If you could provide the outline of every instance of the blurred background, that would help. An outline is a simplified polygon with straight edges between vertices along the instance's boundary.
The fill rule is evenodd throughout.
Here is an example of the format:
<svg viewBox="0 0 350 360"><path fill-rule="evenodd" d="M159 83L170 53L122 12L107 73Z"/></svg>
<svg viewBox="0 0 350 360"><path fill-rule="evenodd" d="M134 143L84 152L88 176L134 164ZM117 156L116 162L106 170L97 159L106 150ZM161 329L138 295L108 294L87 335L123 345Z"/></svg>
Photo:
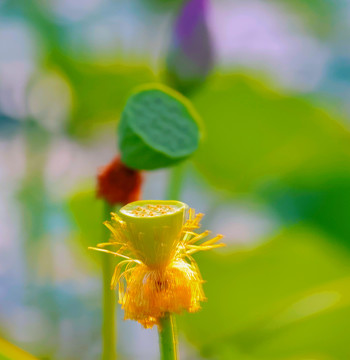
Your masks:
<svg viewBox="0 0 350 360"><path fill-rule="evenodd" d="M0 340L12 343L41 359L98 359L101 351L101 276L98 258L86 250L100 241L102 205L95 197L96 172L117 154L117 123L127 97L136 85L160 81L177 89L190 98L203 120L204 134L200 148L186 164L180 199L205 214L203 227L226 235L227 248L196 256L205 281L204 289L208 299L200 313L178 316L181 359L290 360L350 360L349 334L350 330L350 140L349 132L350 60L350 2L345 0L189 0L0 0ZM145 330L137 323L122 320L122 311L118 307L118 351L121 359L149 360L158 358L157 329ZM166 197L170 170L146 172L142 198L162 199Z"/></svg>

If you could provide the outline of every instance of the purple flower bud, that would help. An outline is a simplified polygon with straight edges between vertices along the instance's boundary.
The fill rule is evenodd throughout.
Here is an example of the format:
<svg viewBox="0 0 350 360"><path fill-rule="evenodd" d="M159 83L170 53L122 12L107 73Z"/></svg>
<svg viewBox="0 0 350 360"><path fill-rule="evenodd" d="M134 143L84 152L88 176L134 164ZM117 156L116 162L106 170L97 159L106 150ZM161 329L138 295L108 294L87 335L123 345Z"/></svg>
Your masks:
<svg viewBox="0 0 350 360"><path fill-rule="evenodd" d="M185 41L192 35L196 28L205 18L207 10L207 6L208 4L207 0L189 0L181 10L175 24L175 36L176 40L187 42Z"/></svg>
<svg viewBox="0 0 350 360"><path fill-rule="evenodd" d="M206 77L212 68L214 58L211 41L206 20L208 8L208 0L188 0L184 5L180 11L175 23L173 31L172 40L167 58L168 74L176 87L181 91L187 91L203 82Z"/></svg>

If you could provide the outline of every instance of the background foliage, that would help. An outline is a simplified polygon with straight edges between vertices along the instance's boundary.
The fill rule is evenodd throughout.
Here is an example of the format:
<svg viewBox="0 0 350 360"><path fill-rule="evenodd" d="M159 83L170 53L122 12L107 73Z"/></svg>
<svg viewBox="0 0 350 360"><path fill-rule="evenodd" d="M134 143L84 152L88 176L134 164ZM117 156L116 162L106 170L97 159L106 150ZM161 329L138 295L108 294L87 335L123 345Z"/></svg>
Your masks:
<svg viewBox="0 0 350 360"><path fill-rule="evenodd" d="M348 360L350 356L347 336L350 322L350 222L350 141L348 128L349 110L348 106L350 58L347 53L350 7L346 1L203 1L52 0L44 1L2 0L0 4L0 228L0 359L97 359L100 353L100 319L101 313L99 257L85 249L100 241L102 205L94 196L95 177L99 167L109 162L118 152L116 129L128 97L140 85L154 83L173 86L189 99L201 118L202 137L198 149L181 168L145 172L143 198L166 198L170 176L182 190L179 198L205 214L204 227L225 234L228 246L222 251L197 255L208 300L200 313L178 316L182 359L293 360ZM118 310L118 346L121 359L153 359L157 357L156 332L143 330L137 324L122 321L122 311Z"/></svg>

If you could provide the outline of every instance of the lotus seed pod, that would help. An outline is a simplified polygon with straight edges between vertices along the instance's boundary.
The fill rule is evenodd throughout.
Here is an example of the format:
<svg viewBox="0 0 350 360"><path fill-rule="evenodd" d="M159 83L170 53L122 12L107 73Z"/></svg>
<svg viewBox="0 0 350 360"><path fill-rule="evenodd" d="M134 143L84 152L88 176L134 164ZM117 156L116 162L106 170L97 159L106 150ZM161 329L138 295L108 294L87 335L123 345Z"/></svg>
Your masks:
<svg viewBox="0 0 350 360"><path fill-rule="evenodd" d="M119 145L122 161L130 168L141 170L150 170L170 166L189 157L197 148L199 143L199 117L189 101L180 94L162 85L156 84L154 85L148 85L137 89L128 100L122 114L121 120L118 131L119 139Z"/></svg>
<svg viewBox="0 0 350 360"><path fill-rule="evenodd" d="M120 209L119 215L127 227L126 232L128 239L134 250L146 265L151 268L156 268L165 267L173 259L181 233L187 205L178 201L168 201L144 200L130 203Z"/></svg>

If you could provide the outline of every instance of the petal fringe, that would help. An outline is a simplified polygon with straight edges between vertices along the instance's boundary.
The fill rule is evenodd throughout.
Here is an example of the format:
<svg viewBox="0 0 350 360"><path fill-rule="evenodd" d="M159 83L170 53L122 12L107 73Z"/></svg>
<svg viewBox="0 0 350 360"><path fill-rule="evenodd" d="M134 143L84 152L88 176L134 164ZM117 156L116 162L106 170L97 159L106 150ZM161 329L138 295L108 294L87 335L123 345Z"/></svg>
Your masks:
<svg viewBox="0 0 350 360"><path fill-rule="evenodd" d="M125 289L124 292L120 292L120 296L119 300L125 312L125 319L129 319L138 321L146 328L150 328L159 323L159 319L166 313L179 313L185 310L189 312L197 312L200 308L200 302L206 300L202 288L202 280L197 267L181 259L170 264L164 269L151 269L144 265L137 265L124 274L125 276L119 280L126 283L119 285L119 289Z"/></svg>

